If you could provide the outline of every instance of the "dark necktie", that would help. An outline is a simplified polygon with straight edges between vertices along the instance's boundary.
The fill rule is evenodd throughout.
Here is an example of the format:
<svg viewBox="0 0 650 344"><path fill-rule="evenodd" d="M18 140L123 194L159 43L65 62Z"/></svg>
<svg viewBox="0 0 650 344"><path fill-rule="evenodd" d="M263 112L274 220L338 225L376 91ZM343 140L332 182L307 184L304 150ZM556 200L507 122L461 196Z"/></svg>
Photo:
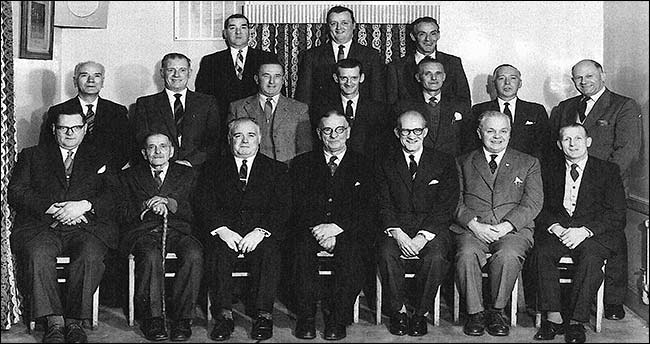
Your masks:
<svg viewBox="0 0 650 344"><path fill-rule="evenodd" d="M431 97L429 100L428 104L432 107L435 108L437 106L438 102L436 98L435 97Z"/></svg>
<svg viewBox="0 0 650 344"><path fill-rule="evenodd" d="M161 170L157 170L155 171L154 172L154 179L158 188L159 189L160 189L163 183L163 181L161 175L163 171Z"/></svg>
<svg viewBox="0 0 650 344"><path fill-rule="evenodd" d="M347 103L345 110L345 115L349 122L351 123L354 119L354 114L353 107L352 108L353 101L352 100L348 100Z"/></svg>
<svg viewBox="0 0 650 344"><path fill-rule="evenodd" d="M178 93L173 95L176 99L174 103L174 119L175 119L179 135L180 136L182 132L182 122L184 114L184 111L182 103L180 99L182 95Z"/></svg>
<svg viewBox="0 0 650 344"><path fill-rule="evenodd" d="M509 107L510 104L507 102L505 102L504 105L504 114L508 116L510 119L510 123L513 123L513 120L512 113Z"/></svg>
<svg viewBox="0 0 650 344"><path fill-rule="evenodd" d="M328 166L330 170L331 176L334 176L336 170L338 166L339 165L335 162L338 158L337 156L333 155L332 157L331 155L329 162L328 161Z"/></svg>
<svg viewBox="0 0 650 344"><path fill-rule="evenodd" d="M242 50L239 50L236 59L236 75L239 80L242 80L243 76L244 64L244 60Z"/></svg>
<svg viewBox="0 0 650 344"><path fill-rule="evenodd" d="M74 162L73 155L73 151L68 149L67 154L64 163L65 170L66 182L68 182L70 178L72 171Z"/></svg>
<svg viewBox="0 0 650 344"><path fill-rule="evenodd" d="M577 112L578 112L578 116L580 123L584 123L584 122L586 118L586 111L587 101L592 98L585 96L580 101Z"/></svg>
<svg viewBox="0 0 650 344"><path fill-rule="evenodd" d="M416 178L415 177L417 172L417 163L416 163L414 155L410 154L409 157L410 161L409 162L409 171L411 175L412 180Z"/></svg>
<svg viewBox="0 0 650 344"><path fill-rule="evenodd" d="M88 134L92 134L94 128L95 114L92 108L93 108L93 104L89 104L87 105L86 105L88 109L86 114L86 118L87 130Z"/></svg>
<svg viewBox="0 0 650 344"><path fill-rule="evenodd" d="M264 107L264 112L267 124L269 121L270 123L271 117L272 119L273 111L272 98L270 97L269 96L266 100Z"/></svg>
<svg viewBox="0 0 650 344"><path fill-rule="evenodd" d="M489 166L492 174L494 174L498 166L496 160L495 160L498 155L496 154L491 154L491 161L489 162Z"/></svg>
<svg viewBox="0 0 650 344"><path fill-rule="evenodd" d="M239 178L242 190L243 191L244 191L246 186L247 180L247 176L248 170L247 161L245 158L243 161L242 159L242 164L239 171Z"/></svg>
<svg viewBox="0 0 650 344"><path fill-rule="evenodd" d="M578 179L579 175L579 173L577 170L578 165L574 163L575 164L571 164L570 176L571 176L574 182Z"/></svg>
<svg viewBox="0 0 650 344"><path fill-rule="evenodd" d="M338 62L344 59L345 57L344 45L339 45L338 49L337 62Z"/></svg>

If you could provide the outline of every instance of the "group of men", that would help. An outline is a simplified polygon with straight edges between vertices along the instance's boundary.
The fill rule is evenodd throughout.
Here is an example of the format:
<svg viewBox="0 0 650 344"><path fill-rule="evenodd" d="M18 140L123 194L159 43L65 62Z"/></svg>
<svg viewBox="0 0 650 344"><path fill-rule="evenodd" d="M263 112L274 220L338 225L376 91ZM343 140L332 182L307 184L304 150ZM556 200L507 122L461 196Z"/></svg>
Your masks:
<svg viewBox="0 0 650 344"><path fill-rule="evenodd" d="M362 288L368 293L377 268L386 292L390 334L425 336L434 295L452 267L468 313L465 334L505 336L510 332L503 312L517 278L524 266L527 301L548 314L534 338L545 341L563 333L567 342L584 342L590 302L603 276L600 267L607 258L606 289L609 319L622 319L622 295L626 284L625 195L623 180L640 147L640 110L634 101L607 90L602 66L591 59L578 62L571 71L579 95L560 103L549 116L542 105L518 99L521 73L510 64L499 65L492 74L498 98L472 107L469 88L460 58L436 50L440 32L436 20L425 16L413 22L410 37L416 44L416 51L385 66L378 52L353 41L355 22L352 10L336 5L326 14L331 42L301 52L296 100L284 96L284 67L273 54L248 47L249 21L239 13L226 18L223 34L229 48L202 58L194 92L186 87L192 71L190 58L177 52L164 55L159 73L166 87L161 92L138 98L130 119L125 107L99 97L105 75L104 66L95 62L78 63L73 77L79 96L50 108L39 145L21 151L9 187L9 199L18 216L10 239L23 269L20 287L28 298L31 317L48 319L44 342L86 342L81 320L91 318L91 299L105 269L104 257L110 248L135 257L136 275L135 305L143 333L148 340L189 340L201 279L207 282L215 322L209 338L220 341L229 339L234 331L232 273L240 260L246 263L250 276L247 311L253 318L251 337L259 341L273 336L273 305L282 273L283 243L290 243L297 339L316 338L315 320L319 295L325 323L323 338L333 340L345 339L354 301ZM568 313L562 313L556 264L563 255L571 255L577 264ZM167 308L164 297L164 252L175 252L179 262ZM65 303L58 293L54 258L63 254L70 256ZM329 288L320 288L318 253L324 251L332 255L334 278ZM489 273L490 296L484 305L481 271ZM403 274L415 266L415 291L407 289Z"/></svg>

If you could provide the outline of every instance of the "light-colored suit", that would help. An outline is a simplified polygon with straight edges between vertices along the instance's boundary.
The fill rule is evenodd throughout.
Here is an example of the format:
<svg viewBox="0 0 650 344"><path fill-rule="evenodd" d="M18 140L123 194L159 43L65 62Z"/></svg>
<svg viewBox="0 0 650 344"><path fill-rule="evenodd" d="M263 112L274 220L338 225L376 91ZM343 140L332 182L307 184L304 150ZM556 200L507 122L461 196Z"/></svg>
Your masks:
<svg viewBox="0 0 650 344"><path fill-rule="evenodd" d="M273 117L268 125L272 125L270 133L272 137L261 137L260 152L276 160L283 162L288 162L296 156L302 153L309 152L312 148L312 141L311 128L307 105L287 97L280 95ZM265 135L266 117L260 104L258 93L256 95L241 99L231 103L228 116L228 121L236 118L245 117L252 117L259 124L262 130L262 135Z"/></svg>

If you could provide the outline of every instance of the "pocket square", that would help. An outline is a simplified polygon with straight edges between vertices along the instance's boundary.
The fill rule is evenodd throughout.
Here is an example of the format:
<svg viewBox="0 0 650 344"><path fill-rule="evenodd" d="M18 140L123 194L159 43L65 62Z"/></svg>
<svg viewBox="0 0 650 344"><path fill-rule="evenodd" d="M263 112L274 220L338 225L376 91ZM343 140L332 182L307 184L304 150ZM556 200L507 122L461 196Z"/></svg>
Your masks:
<svg viewBox="0 0 650 344"><path fill-rule="evenodd" d="M527 121L526 120L525 125L533 125L536 123L532 121Z"/></svg>
<svg viewBox="0 0 650 344"><path fill-rule="evenodd" d="M106 170L106 165L103 165L97 172L97 174L101 174L105 172Z"/></svg>
<svg viewBox="0 0 650 344"><path fill-rule="evenodd" d="M461 118L463 118L461 113L457 112L455 112L454 115L454 121L459 121L463 119Z"/></svg>
<svg viewBox="0 0 650 344"><path fill-rule="evenodd" d="M429 183L428 185L435 185L439 183L440 182L436 179L432 179Z"/></svg>
<svg viewBox="0 0 650 344"><path fill-rule="evenodd" d="M601 120L603 119L597 121L597 123L598 126L605 126L609 125L609 122L606 120Z"/></svg>
<svg viewBox="0 0 650 344"><path fill-rule="evenodd" d="M358 182L355 182L354 186L356 187L361 185L361 183L357 181Z"/></svg>
<svg viewBox="0 0 650 344"><path fill-rule="evenodd" d="M519 185L523 184L523 181L518 177L516 177L514 181L514 184L517 186L521 186Z"/></svg>

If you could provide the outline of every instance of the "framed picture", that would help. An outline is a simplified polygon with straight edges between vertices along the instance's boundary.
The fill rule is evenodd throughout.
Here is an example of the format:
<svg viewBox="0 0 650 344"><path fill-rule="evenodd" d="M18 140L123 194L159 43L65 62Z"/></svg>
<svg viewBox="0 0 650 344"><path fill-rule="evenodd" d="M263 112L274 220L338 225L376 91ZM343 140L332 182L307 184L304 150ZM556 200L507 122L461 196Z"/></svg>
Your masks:
<svg viewBox="0 0 650 344"><path fill-rule="evenodd" d="M54 5L54 1L21 1L21 30L20 41L19 58L50 60L52 59L53 45L53 31Z"/></svg>

